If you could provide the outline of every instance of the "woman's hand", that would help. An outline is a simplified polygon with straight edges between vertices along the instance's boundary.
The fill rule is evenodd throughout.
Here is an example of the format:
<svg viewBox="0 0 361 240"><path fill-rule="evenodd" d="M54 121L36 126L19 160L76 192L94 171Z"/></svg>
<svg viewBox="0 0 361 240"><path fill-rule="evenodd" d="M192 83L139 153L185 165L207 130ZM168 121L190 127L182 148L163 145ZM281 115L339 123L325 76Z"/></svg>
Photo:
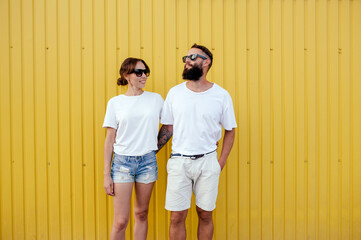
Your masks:
<svg viewBox="0 0 361 240"><path fill-rule="evenodd" d="M104 188L107 195L114 196L114 184L111 177L109 176L111 175L105 175L104 178Z"/></svg>

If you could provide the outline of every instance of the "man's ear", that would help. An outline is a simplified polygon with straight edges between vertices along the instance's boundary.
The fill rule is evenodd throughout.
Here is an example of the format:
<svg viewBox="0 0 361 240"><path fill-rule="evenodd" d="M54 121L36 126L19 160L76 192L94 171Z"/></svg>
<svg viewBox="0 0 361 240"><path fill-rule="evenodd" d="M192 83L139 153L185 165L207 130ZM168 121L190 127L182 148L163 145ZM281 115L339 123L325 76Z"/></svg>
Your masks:
<svg viewBox="0 0 361 240"><path fill-rule="evenodd" d="M203 61L204 66L209 66L210 62L211 62L210 58L208 58Z"/></svg>

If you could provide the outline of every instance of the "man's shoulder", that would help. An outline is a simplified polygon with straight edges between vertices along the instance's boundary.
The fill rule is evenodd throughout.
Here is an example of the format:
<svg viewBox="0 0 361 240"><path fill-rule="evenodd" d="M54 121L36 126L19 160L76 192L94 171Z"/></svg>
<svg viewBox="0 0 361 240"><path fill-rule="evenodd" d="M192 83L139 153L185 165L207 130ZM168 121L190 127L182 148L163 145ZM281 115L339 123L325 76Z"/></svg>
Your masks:
<svg viewBox="0 0 361 240"><path fill-rule="evenodd" d="M215 83L214 82L214 86L213 87L215 92L217 92L217 94L223 95L230 96L229 92L227 90Z"/></svg>
<svg viewBox="0 0 361 240"><path fill-rule="evenodd" d="M169 95L175 94L184 90L186 82L182 82L184 83L181 83L172 87L169 91L168 94Z"/></svg>
<svg viewBox="0 0 361 240"><path fill-rule="evenodd" d="M170 91L174 91L178 90L183 89L185 84L186 84L186 82L182 82L182 83L176 85L171 88Z"/></svg>

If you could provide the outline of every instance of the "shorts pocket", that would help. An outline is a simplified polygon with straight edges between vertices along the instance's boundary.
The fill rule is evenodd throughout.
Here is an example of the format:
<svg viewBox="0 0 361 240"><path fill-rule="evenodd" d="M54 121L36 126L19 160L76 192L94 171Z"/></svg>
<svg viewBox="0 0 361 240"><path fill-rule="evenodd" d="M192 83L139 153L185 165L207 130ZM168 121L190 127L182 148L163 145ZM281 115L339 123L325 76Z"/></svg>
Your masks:
<svg viewBox="0 0 361 240"><path fill-rule="evenodd" d="M220 173L221 171L221 167L217 158L216 156L214 163L216 172Z"/></svg>
<svg viewBox="0 0 361 240"><path fill-rule="evenodd" d="M126 164L127 162L127 157L125 156L119 155L115 153L114 154L113 161L113 165L114 163L117 164Z"/></svg>
<svg viewBox="0 0 361 240"><path fill-rule="evenodd" d="M169 173L172 169L173 167L174 169L174 164L176 163L176 159L173 157L172 157L168 159L167 166L167 172Z"/></svg>

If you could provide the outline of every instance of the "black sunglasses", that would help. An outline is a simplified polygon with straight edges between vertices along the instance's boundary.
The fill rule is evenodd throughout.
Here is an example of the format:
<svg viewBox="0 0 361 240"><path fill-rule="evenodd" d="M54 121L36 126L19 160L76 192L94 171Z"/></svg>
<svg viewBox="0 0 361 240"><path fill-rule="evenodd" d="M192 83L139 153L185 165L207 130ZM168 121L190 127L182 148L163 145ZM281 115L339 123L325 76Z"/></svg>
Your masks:
<svg viewBox="0 0 361 240"><path fill-rule="evenodd" d="M131 72L130 71L130 75L132 73L135 73L137 77L141 77L143 73L148 77L149 77L150 73L151 72L147 69L135 69Z"/></svg>
<svg viewBox="0 0 361 240"><path fill-rule="evenodd" d="M207 59L207 57L197 54L193 54L186 56L182 57L183 63L185 63L187 59L188 58L193 61L195 61L197 57L199 57L203 59Z"/></svg>

